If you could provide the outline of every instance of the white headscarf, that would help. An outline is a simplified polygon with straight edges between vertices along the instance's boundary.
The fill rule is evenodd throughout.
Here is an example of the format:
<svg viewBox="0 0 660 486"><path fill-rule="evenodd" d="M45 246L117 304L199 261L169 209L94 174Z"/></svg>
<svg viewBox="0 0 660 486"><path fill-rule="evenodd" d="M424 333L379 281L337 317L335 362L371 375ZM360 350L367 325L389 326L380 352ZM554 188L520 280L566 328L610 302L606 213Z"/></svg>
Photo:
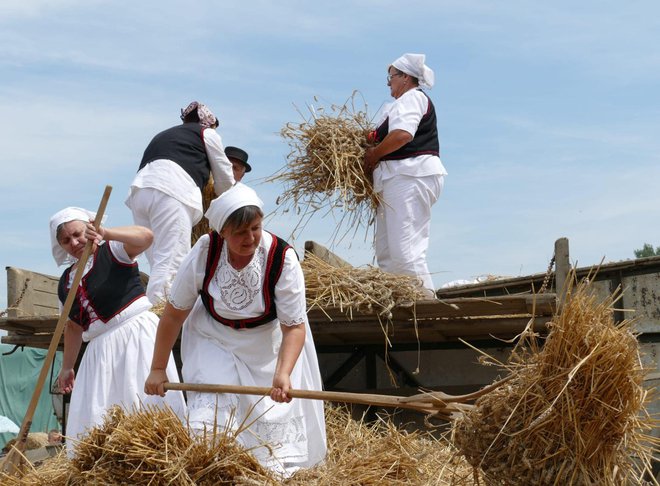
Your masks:
<svg viewBox="0 0 660 486"><path fill-rule="evenodd" d="M230 215L235 211L246 206L256 206L263 211L263 202L254 190L243 183L238 182L228 190L212 201L204 216L209 220L209 224L215 231L220 232Z"/></svg>
<svg viewBox="0 0 660 486"><path fill-rule="evenodd" d="M51 247L53 256L58 266L65 264L75 263L76 259L67 253L62 247L57 240L57 228L62 224L78 220L86 223L95 218L96 213L77 207L67 207L54 214L50 219L50 227Z"/></svg>
<svg viewBox="0 0 660 486"><path fill-rule="evenodd" d="M423 54L406 53L394 61L391 65L392 66L402 72L418 79L420 87L431 89L434 84L434 71L425 65L425 55Z"/></svg>

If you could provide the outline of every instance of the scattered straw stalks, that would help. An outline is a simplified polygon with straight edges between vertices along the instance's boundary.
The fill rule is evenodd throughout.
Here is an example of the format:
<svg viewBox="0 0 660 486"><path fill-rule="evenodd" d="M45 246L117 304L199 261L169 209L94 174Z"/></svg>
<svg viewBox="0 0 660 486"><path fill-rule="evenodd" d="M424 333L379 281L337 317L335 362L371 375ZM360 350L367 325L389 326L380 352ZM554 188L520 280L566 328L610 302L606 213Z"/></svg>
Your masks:
<svg viewBox="0 0 660 486"><path fill-rule="evenodd" d="M477 400L475 408L454 423L453 441L469 463L483 472L488 484L529 485L599 484L603 485L643 484L642 476L651 469L652 451L658 449L658 442L646 433L654 427L654 421L645 410L647 392L643 387L644 371L640 362L639 347L629 319L615 325L612 310L616 295L600 302L586 282L575 285L572 276L563 310L553 319L544 347L540 351L530 329L515 349L508 365L511 376L509 383Z"/></svg>
<svg viewBox="0 0 660 486"><path fill-rule="evenodd" d="M371 178L363 171L363 160L365 151L368 146L367 137L373 127L365 111L355 108L355 92L343 106L333 105L327 110L322 107L309 106L310 116L299 123L287 123L281 131L281 136L288 142L290 149L285 167L265 180L284 184L284 191L276 201L284 212L292 211L302 216L295 230L304 227L311 217L321 210L334 215L341 213L333 238L339 235L344 227L344 235L361 227L368 231L374 220L378 197L373 190Z"/></svg>
<svg viewBox="0 0 660 486"><path fill-rule="evenodd" d="M381 417L377 422L370 424L352 419L348 409L326 406L328 453L324 462L312 468L298 471L290 479L282 479L260 466L248 451L235 444L231 435L219 433L211 440L191 437L186 429L170 410L144 410L128 414L117 408L111 410L102 426L94 429L78 444L76 457L69 460L64 452L33 467L20 478L0 474L0 483L9 486L78 486L92 484L115 485L254 485L319 486L352 485L361 486L386 484L395 486L420 485L444 485L467 486L475 484L472 468L457 456L449 443L422 432L406 432L396 427L389 417Z"/></svg>
<svg viewBox="0 0 660 486"><path fill-rule="evenodd" d="M388 416L382 416L372 423L353 420L344 407L326 407L326 414L328 453L325 462L317 467L297 472L286 484L292 486L315 485L321 486L352 485L474 485L472 468L463 460L456 457L455 451L447 441L435 438L427 433L417 431L408 433L396 427Z"/></svg>

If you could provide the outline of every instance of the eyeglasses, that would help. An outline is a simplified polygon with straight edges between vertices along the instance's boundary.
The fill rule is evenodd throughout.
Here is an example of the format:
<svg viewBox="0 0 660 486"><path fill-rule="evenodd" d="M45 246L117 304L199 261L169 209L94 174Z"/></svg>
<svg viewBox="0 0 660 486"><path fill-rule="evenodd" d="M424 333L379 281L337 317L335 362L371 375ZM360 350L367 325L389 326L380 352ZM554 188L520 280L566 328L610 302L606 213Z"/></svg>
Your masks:
<svg viewBox="0 0 660 486"><path fill-rule="evenodd" d="M398 76L402 76L405 74L403 73L396 73L392 74L388 74L387 77L387 82L389 83L393 77Z"/></svg>

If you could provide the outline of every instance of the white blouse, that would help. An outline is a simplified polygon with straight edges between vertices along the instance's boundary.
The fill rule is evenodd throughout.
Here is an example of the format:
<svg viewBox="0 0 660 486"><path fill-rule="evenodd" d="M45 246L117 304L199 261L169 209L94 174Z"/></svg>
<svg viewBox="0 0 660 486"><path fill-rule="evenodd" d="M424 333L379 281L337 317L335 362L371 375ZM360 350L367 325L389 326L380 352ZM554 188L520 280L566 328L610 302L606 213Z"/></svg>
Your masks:
<svg viewBox="0 0 660 486"><path fill-rule="evenodd" d="M403 130L415 136L421 120L428 108L429 99L418 89L411 89L402 95L383 110L382 123L388 117L388 132L398 129ZM415 177L422 177L432 175L448 175L439 157L434 155L419 155L411 158L389 161L382 161L376 166L373 176L375 192L383 191L383 182L396 176L403 175Z"/></svg>
<svg viewBox="0 0 660 486"><path fill-rule="evenodd" d="M260 243L252 259L247 266L240 270L233 268L228 260L227 242L223 242L223 248L216 272L209 284L208 292L213 297L215 310L221 316L228 319L246 319L262 315L266 309L262 291L266 270L266 258L271 245L277 243L270 233L263 231ZM274 299L277 311L277 317L280 323L289 326L306 323L306 310L304 276L294 250L290 248L285 251L284 265L275 289ZM180 310L191 309L199 297L205 274L210 239L209 235L203 235L197 242L180 266L171 288L169 300L174 307Z"/></svg>

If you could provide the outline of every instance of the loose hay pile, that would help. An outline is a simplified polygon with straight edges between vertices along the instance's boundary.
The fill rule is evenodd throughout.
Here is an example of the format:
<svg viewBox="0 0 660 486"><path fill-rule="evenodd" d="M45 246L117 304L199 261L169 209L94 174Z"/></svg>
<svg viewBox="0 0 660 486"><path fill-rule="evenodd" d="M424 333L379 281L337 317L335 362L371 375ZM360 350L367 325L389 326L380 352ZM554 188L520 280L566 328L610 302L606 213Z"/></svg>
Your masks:
<svg viewBox="0 0 660 486"><path fill-rule="evenodd" d="M116 408L109 413L104 423L79 444L77 457L70 461L64 453L34 468L19 478L0 474L0 483L9 486L75 486L91 484L116 485L122 484L141 485L285 485L289 486L382 485L444 485L469 486L474 484L472 469L465 461L458 459L449 445L419 432L407 433L398 429L387 418L371 425L353 420L344 408L326 407L328 454L324 463L314 468L299 471L287 480L278 479L272 472L263 469L249 453L236 444L230 436L219 434L211 443L191 438L185 428L171 412L153 410L127 414Z"/></svg>
<svg viewBox="0 0 660 486"><path fill-rule="evenodd" d="M472 468L463 460L458 458L449 444L424 433L418 432L407 433L399 429L387 418L382 418L371 424L353 420L344 408L326 407L326 417L328 444L328 453L325 463L314 468L300 471L285 483L289 486L303 486L310 485L325 486L348 485L446 485L465 486L474 484Z"/></svg>
<svg viewBox="0 0 660 486"><path fill-rule="evenodd" d="M332 105L328 112L322 107L310 108L310 117L301 123L288 123L281 131L281 136L288 142L290 149L285 167L266 181L283 183L284 191L277 200L284 212L291 210L302 215L298 227L303 226L319 210L334 214L341 213L337 223L336 236L343 227L346 232L361 227L368 228L373 222L378 199L369 176L363 170L364 151L368 147L367 136L373 128L365 111L356 110L353 103L355 95L343 106Z"/></svg>
<svg viewBox="0 0 660 486"><path fill-rule="evenodd" d="M420 281L415 277L391 274L371 266L361 267L338 267L330 264L310 253L306 253L304 259L301 264L305 280L308 311L314 308L337 307L352 317L353 311L359 312L372 313L389 320L392 316L391 310L398 305L409 306L418 300L428 299L427 290L422 287Z"/></svg>
<svg viewBox="0 0 660 486"><path fill-rule="evenodd" d="M506 385L477 400L475 409L455 423L453 437L455 445L473 466L482 470L489 484L518 485L542 485L589 484L607 485L642 484L644 469L650 470L651 452L646 432L652 428L652 419L643 411L647 393L642 386L644 371L641 366L637 340L631 329L631 320L615 325L612 313L613 296L600 304L585 282L569 289L563 311L553 319L546 342L541 350L536 349L532 336L517 347L509 363L512 380ZM527 352L522 344L530 345Z"/></svg>

